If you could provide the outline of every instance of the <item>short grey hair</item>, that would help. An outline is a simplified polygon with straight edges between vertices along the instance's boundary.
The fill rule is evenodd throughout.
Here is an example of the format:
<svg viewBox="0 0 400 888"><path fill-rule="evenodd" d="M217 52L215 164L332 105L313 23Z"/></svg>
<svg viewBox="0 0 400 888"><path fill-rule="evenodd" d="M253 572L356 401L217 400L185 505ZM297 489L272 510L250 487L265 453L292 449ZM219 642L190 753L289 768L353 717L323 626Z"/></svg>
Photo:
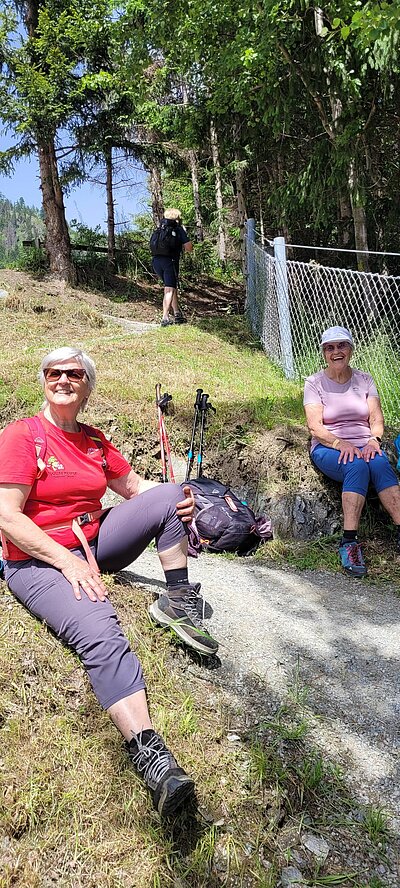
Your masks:
<svg viewBox="0 0 400 888"><path fill-rule="evenodd" d="M95 387L96 383L96 367L94 362L87 353L78 348L64 346L54 350L47 354L43 359L40 366L38 377L43 389L45 385L45 381L44 370L60 361L75 359L86 373L89 390L89 396ZM87 398L82 405L82 409L86 408Z"/></svg>

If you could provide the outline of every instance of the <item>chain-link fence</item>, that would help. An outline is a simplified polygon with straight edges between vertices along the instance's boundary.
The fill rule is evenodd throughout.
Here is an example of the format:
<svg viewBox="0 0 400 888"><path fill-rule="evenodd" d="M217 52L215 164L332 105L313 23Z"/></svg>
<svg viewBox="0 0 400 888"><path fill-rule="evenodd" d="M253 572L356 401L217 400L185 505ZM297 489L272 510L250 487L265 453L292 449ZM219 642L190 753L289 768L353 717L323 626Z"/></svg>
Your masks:
<svg viewBox="0 0 400 888"><path fill-rule="evenodd" d="M356 344L353 365L372 374L379 391L386 422L397 425L400 417L400 277L362 272L347 269L327 267L314 261L304 262L287 259L287 248L283 238L276 238L273 243L263 247L257 244L253 220L249 220L246 239L247 273L247 287L246 310L252 330L260 339L264 349L271 359L282 367L287 377L301 380L323 366L319 343L321 332L330 326L341 325L351 330Z"/></svg>

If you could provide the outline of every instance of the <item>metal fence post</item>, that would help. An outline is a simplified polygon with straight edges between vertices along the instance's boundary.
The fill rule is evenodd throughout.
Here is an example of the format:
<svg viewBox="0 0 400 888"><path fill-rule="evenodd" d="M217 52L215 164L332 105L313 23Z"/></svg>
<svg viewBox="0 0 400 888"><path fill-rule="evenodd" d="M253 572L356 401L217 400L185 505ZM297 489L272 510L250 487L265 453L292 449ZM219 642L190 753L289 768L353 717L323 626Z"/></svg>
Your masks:
<svg viewBox="0 0 400 888"><path fill-rule="evenodd" d="M245 309L252 311L253 310L256 287L256 279L255 244L255 218L249 218L246 223L246 298Z"/></svg>
<svg viewBox="0 0 400 888"><path fill-rule="evenodd" d="M283 368L286 377L290 379L295 378L291 333L289 296L286 257L286 247L284 237L276 237L273 242L276 267L276 278L277 298L279 319L280 341Z"/></svg>

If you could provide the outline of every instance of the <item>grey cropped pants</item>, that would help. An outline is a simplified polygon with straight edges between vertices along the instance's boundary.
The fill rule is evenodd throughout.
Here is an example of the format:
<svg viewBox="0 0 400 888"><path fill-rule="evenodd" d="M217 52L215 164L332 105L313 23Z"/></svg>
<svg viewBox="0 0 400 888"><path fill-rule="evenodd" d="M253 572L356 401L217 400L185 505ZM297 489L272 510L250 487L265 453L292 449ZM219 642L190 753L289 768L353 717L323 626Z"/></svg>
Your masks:
<svg viewBox="0 0 400 888"><path fill-rule="evenodd" d="M34 558L21 561L5 561L5 575L9 588L17 599L37 618L45 622L61 640L70 646L80 657L100 705L105 709L127 696L146 687L140 664L120 626L116 612L108 600L92 602L84 593L80 602L75 597L71 585L59 570L43 561ZM162 484L112 508L103 516L97 538L90 544L102 572L114 572L124 568L140 555L152 539L156 540L158 552L164 551L179 543L186 534L185 526L177 516L176 505L183 498L180 485ZM82 548L72 550L78 556L84 558Z"/></svg>

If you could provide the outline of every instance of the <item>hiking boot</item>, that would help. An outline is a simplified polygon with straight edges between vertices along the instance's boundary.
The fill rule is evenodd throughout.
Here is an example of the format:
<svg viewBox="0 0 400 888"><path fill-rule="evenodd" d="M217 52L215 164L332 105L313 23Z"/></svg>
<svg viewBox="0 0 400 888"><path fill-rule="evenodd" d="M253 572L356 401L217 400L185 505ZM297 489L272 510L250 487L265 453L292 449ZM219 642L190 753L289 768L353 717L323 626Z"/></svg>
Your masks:
<svg viewBox="0 0 400 888"><path fill-rule="evenodd" d="M132 740L127 744L128 754L135 769L148 788L155 808L161 816L168 816L173 814L187 801L194 795L194 782L178 764L172 754L166 746L161 736L151 729L147 729L134 736Z"/></svg>
<svg viewBox="0 0 400 888"><path fill-rule="evenodd" d="M162 327L166 327L172 325L174 322L168 318L162 318L160 325Z"/></svg>
<svg viewBox="0 0 400 888"><path fill-rule="evenodd" d="M346 573L359 578L365 576L367 572L367 569L363 557L361 546L357 541L342 542L339 548L339 553L342 565Z"/></svg>
<svg viewBox="0 0 400 888"><path fill-rule="evenodd" d="M187 319L184 316L181 311L178 311L174 316L174 323L177 324L183 324L187 323Z"/></svg>
<svg viewBox="0 0 400 888"><path fill-rule="evenodd" d="M163 594L150 606L149 611L154 620L164 627L170 627L187 645L203 655L210 656L216 654L219 645L208 633L202 624L199 612L200 607L204 608L203 599L199 603L199 596L200 584L188 585L167 586L167 593Z"/></svg>

